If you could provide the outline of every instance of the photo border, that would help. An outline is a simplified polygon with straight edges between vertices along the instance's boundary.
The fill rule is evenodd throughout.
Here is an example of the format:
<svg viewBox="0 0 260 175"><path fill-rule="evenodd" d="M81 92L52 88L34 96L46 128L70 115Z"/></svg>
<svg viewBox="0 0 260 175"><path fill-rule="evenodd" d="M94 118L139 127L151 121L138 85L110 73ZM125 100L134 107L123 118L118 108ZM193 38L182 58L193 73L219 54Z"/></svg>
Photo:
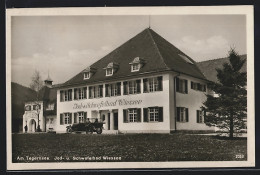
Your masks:
<svg viewBox="0 0 260 175"><path fill-rule="evenodd" d="M58 8L49 8L13 9L7 9L6 18L6 112L7 116L6 121L7 145L6 144L7 152L7 170L26 170L67 169L101 169L144 168L184 168L225 167L255 167L255 104L254 97L255 93L254 86L254 29L253 6L199 6L194 7L186 6L184 7L105 7L107 8L102 7ZM11 78L11 16L74 16L81 15L204 15L206 14L212 15L233 14L238 14L246 15L247 27L247 58L248 102L248 136L247 141L248 161L186 161L178 162L79 162L61 163L57 162L47 163L12 163L11 116Z"/></svg>

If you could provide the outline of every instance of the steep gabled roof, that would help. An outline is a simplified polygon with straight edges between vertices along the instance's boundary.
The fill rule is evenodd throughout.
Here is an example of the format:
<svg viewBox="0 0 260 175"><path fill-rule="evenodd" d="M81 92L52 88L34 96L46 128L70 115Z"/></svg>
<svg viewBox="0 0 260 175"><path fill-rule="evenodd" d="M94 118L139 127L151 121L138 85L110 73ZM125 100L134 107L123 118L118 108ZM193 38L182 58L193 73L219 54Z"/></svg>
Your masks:
<svg viewBox="0 0 260 175"><path fill-rule="evenodd" d="M112 80L116 80L119 78L124 78L151 72L168 71L174 71L186 74L195 77L202 79L206 79L197 67L196 64L191 64L196 62L182 52L151 29L149 27L143 31L131 39L126 42L122 45L107 55L90 66L91 67L96 69L95 73L94 73L90 79L84 80L83 71L78 74L63 84L62 86L81 84L92 83L96 82ZM145 62L144 66L137 72L131 72L131 67L129 64L137 57L143 58ZM119 68L113 76L105 77L106 73L104 68L111 62L115 62L119 64ZM186 56L190 63L186 62L181 55Z"/></svg>
<svg viewBox="0 0 260 175"><path fill-rule="evenodd" d="M201 62L198 62L197 65L201 71L207 79L208 80L215 82L218 82L217 77L217 73L216 69L219 68L223 68L223 64L225 63L229 63L229 58L227 57L223 58L221 58L210 60L205 61ZM247 72L247 61L246 61L240 71L243 72ZM243 59L247 60L247 55L240 55L241 59Z"/></svg>
<svg viewBox="0 0 260 175"><path fill-rule="evenodd" d="M53 102L55 102L57 97L56 93L57 89L53 88L50 88L46 86L44 86L39 92L39 99L46 101Z"/></svg>

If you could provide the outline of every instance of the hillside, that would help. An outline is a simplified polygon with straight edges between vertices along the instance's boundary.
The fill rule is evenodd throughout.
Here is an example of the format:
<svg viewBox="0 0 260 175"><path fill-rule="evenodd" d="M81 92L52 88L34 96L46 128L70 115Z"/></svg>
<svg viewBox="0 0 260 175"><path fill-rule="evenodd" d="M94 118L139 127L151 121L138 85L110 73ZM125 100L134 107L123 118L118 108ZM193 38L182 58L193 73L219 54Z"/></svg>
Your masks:
<svg viewBox="0 0 260 175"><path fill-rule="evenodd" d="M18 129L21 130L21 123L23 118L24 110L24 103L29 100L34 98L36 94L36 92L31 89L27 87L25 87L17 83L11 82L11 92L12 110L12 131L14 132L18 132Z"/></svg>

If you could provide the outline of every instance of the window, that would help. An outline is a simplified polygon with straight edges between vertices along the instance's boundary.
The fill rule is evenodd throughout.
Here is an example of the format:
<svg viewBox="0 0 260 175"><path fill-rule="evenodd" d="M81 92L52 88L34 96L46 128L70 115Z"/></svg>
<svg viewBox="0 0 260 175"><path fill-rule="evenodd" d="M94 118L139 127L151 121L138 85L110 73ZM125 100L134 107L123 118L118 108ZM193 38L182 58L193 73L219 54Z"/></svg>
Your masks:
<svg viewBox="0 0 260 175"><path fill-rule="evenodd" d="M131 72L134 72L139 71L140 67L140 64L139 63L135 63L131 65Z"/></svg>
<svg viewBox="0 0 260 175"><path fill-rule="evenodd" d="M54 103L51 103L47 105L46 110L54 110L54 105L55 107Z"/></svg>
<svg viewBox="0 0 260 175"><path fill-rule="evenodd" d="M36 110L41 109L41 105L33 105L33 110Z"/></svg>
<svg viewBox="0 0 260 175"><path fill-rule="evenodd" d="M131 66L131 72L136 72L140 70L140 68L144 66L145 60L144 59L139 57L135 57L133 61L129 63Z"/></svg>
<svg viewBox="0 0 260 175"><path fill-rule="evenodd" d="M74 123L85 123L87 116L87 112L78 112L74 113Z"/></svg>
<svg viewBox="0 0 260 175"><path fill-rule="evenodd" d="M69 113L65 113L64 122L65 124L69 124L70 123L69 120L70 122L70 117Z"/></svg>
<svg viewBox="0 0 260 175"><path fill-rule="evenodd" d="M106 97L115 96L120 96L121 94L121 82L117 82L119 83L107 84L105 86L105 91L106 95L105 95Z"/></svg>
<svg viewBox="0 0 260 175"><path fill-rule="evenodd" d="M149 120L152 121L159 121L159 112L158 108L149 108Z"/></svg>
<svg viewBox="0 0 260 175"><path fill-rule="evenodd" d="M177 107L177 122L188 122L189 120L188 108L181 107Z"/></svg>
<svg viewBox="0 0 260 175"><path fill-rule="evenodd" d="M129 122L136 122L137 120L137 109L129 109Z"/></svg>
<svg viewBox="0 0 260 175"><path fill-rule="evenodd" d="M206 85L194 82L191 81L191 89L201 91L206 92Z"/></svg>
<svg viewBox="0 0 260 175"><path fill-rule="evenodd" d="M60 114L60 125L67 124L71 124L72 122L72 114L70 113L62 113L64 114Z"/></svg>
<svg viewBox="0 0 260 175"><path fill-rule="evenodd" d="M70 90L61 90L60 93L60 99L61 103L63 101L71 101L72 99L72 89L68 89Z"/></svg>
<svg viewBox="0 0 260 175"><path fill-rule="evenodd" d="M142 121L147 122L163 122L163 107L151 107L147 108L143 108L144 118L144 120Z"/></svg>
<svg viewBox="0 0 260 175"><path fill-rule="evenodd" d="M141 108L131 108L129 109L124 109L123 111L124 123L128 123L141 122Z"/></svg>
<svg viewBox="0 0 260 175"><path fill-rule="evenodd" d="M136 81L129 81L129 94L136 94L137 92L137 85Z"/></svg>
<svg viewBox="0 0 260 175"><path fill-rule="evenodd" d="M89 89L89 97L90 99L95 98L99 98L103 97L103 85L98 85L100 86L90 86Z"/></svg>
<svg viewBox="0 0 260 175"><path fill-rule="evenodd" d="M136 94L141 93L140 86L141 80L135 80L131 81L126 81L123 83L124 87L124 95L132 94Z"/></svg>
<svg viewBox="0 0 260 175"><path fill-rule="evenodd" d="M78 123L84 123L84 117L83 112L79 112L78 115Z"/></svg>
<svg viewBox="0 0 260 175"><path fill-rule="evenodd" d="M26 105L25 108L26 111L30 111L31 110L31 106L30 105Z"/></svg>
<svg viewBox="0 0 260 175"><path fill-rule="evenodd" d="M106 76L112 76L113 74L113 68L107 68L106 71Z"/></svg>
<svg viewBox="0 0 260 175"><path fill-rule="evenodd" d="M180 78L176 77L176 91L182 93L188 94L188 91L187 80L183 79L178 79Z"/></svg>
<svg viewBox="0 0 260 175"><path fill-rule="evenodd" d="M197 110L197 123L204 123L204 118L203 111L199 110Z"/></svg>
<svg viewBox="0 0 260 175"><path fill-rule="evenodd" d="M108 65L103 69L106 69L106 76L112 76L115 72L116 74L117 69L118 71L119 64L114 62L112 62L108 63Z"/></svg>
<svg viewBox="0 0 260 175"><path fill-rule="evenodd" d="M74 100L82 99L86 99L87 94L86 96L87 92L87 87L83 87L85 88L75 88L74 91Z"/></svg>
<svg viewBox="0 0 260 175"><path fill-rule="evenodd" d="M90 77L90 72L84 72L84 79L89 79Z"/></svg>
<svg viewBox="0 0 260 175"><path fill-rule="evenodd" d="M160 77L156 77L143 79L144 91L144 93L154 92L158 91L162 91L163 90L162 81L162 76L158 76Z"/></svg>

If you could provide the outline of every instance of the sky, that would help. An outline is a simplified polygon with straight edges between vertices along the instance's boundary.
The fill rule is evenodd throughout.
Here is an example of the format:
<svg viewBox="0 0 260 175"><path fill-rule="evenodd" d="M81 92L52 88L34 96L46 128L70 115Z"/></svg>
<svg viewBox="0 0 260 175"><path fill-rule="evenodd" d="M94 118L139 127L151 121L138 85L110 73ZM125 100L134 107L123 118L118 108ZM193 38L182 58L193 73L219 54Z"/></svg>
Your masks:
<svg viewBox="0 0 260 175"><path fill-rule="evenodd" d="M40 73L43 80L47 78L48 72L54 84L62 83L68 80L84 69L103 57L145 29L149 26L149 16L134 15L128 16L87 16L18 16L12 17L11 28L11 81L29 87L33 73L37 69ZM168 15L150 16L150 17L150 26L153 30L192 58L197 62L219 58L226 57L231 46L240 54L247 54L246 41L246 17L243 15Z"/></svg>

